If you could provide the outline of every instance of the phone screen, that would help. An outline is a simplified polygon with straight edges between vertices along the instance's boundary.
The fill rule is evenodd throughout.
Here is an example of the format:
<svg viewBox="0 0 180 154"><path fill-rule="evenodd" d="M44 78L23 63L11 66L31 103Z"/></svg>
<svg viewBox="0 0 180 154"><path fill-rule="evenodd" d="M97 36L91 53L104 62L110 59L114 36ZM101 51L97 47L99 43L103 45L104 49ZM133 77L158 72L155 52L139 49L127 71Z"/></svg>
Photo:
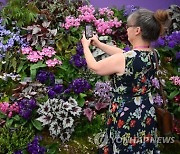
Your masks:
<svg viewBox="0 0 180 154"><path fill-rule="evenodd" d="M90 25L86 25L85 28L85 35L88 40L90 38L93 37L93 29L92 25L88 24Z"/></svg>

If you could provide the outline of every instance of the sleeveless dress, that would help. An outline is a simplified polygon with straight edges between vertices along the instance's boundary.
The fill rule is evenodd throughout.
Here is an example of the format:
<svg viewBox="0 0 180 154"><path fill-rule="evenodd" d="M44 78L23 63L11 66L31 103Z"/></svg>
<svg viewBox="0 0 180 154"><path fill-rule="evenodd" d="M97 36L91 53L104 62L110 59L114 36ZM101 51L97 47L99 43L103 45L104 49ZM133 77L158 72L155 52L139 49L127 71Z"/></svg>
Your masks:
<svg viewBox="0 0 180 154"><path fill-rule="evenodd" d="M151 93L152 83L151 85L151 80L154 76L156 71L156 65L155 58L153 52L133 50L124 53L126 61L125 72L122 76L115 74L111 77L113 88L112 92L113 94L113 99L111 105L110 103L105 133L103 135L99 149L99 153L104 154L159 154L158 146L155 139L157 139L157 134L155 110L153 106L153 99Z"/></svg>

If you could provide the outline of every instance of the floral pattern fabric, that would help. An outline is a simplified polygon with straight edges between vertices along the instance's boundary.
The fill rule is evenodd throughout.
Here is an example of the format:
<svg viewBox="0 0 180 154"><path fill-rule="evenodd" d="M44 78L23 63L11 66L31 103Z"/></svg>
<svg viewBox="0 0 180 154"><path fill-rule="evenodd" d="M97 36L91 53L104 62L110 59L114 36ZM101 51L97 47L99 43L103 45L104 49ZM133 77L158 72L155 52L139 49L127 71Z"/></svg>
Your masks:
<svg viewBox="0 0 180 154"><path fill-rule="evenodd" d="M155 139L157 138L157 134L155 110L151 93L152 84L151 86L151 80L154 76L156 71L156 65L155 58L153 52L141 51L136 50L132 50L125 53L126 62L125 73L122 75L115 74L112 76L113 94L113 100L109 108L109 112L107 122L107 127L105 132L103 136L103 140L100 146L99 153L104 154L153 154L160 153L157 146Z"/></svg>

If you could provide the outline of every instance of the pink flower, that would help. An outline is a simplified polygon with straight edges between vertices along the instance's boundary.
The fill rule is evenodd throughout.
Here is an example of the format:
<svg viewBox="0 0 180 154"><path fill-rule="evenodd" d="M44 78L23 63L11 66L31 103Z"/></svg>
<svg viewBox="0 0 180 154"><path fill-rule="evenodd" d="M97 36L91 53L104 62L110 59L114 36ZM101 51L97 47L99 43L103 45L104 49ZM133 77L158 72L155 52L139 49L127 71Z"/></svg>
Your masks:
<svg viewBox="0 0 180 154"><path fill-rule="evenodd" d="M55 58L54 59L50 59L46 61L46 63L48 66L49 67L53 67L57 64L61 65L62 63L62 62Z"/></svg>
<svg viewBox="0 0 180 154"><path fill-rule="evenodd" d="M178 76L173 76L168 80L171 80L172 81L174 85L180 86L180 77Z"/></svg>
<svg viewBox="0 0 180 154"><path fill-rule="evenodd" d="M56 52L53 47L49 47L47 48L43 48L42 51L41 55L42 55L46 56L50 58L54 55L55 55Z"/></svg>
<svg viewBox="0 0 180 154"><path fill-rule="evenodd" d="M32 52L32 48L30 47L24 47L21 49L23 55L24 54L30 54Z"/></svg>
<svg viewBox="0 0 180 154"><path fill-rule="evenodd" d="M31 54L30 53L27 57L28 60L32 62L36 62L43 59L43 56L39 55L37 51L32 51Z"/></svg>

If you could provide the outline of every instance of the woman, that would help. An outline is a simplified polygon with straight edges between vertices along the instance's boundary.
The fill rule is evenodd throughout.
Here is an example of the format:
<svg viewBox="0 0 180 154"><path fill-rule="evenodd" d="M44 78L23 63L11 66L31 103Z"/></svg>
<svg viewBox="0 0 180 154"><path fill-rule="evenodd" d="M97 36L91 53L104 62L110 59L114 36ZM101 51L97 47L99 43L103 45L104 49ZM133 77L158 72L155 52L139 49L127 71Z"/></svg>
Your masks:
<svg viewBox="0 0 180 154"><path fill-rule="evenodd" d="M100 147L99 153L110 154L152 154L159 153L157 145L155 140L157 136L157 134L155 111L151 94L151 80L155 75L156 69L154 53L150 47L151 42L157 40L160 35L164 32L164 28L169 22L169 16L167 11L163 10L159 10L155 12L152 12L146 9L140 9L128 16L127 23L127 29L128 39L131 44L133 49L127 52L125 52L121 49L101 43L96 36L92 36L88 41L83 34L82 43L85 57L89 68L99 75L112 75L113 93L113 101L110 106L106 132L104 136L104 141ZM90 44L94 45L112 56L97 62L91 53L89 48Z"/></svg>

